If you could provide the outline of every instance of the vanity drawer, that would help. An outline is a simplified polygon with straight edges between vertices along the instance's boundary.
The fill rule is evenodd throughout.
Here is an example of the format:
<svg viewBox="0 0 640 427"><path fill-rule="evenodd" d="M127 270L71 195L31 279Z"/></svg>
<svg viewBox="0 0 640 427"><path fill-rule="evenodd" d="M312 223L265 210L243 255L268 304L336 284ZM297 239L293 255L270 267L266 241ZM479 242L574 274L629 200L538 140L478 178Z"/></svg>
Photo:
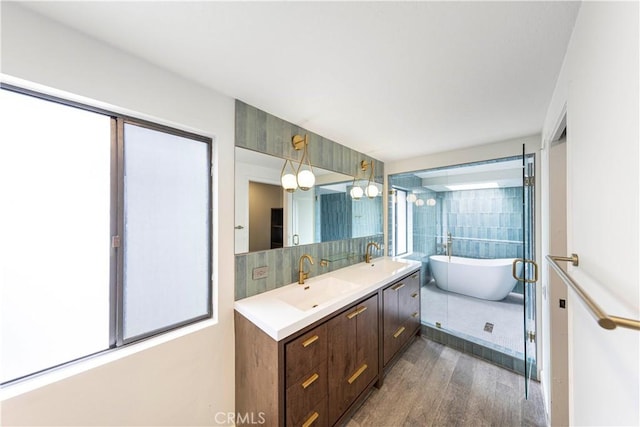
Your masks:
<svg viewBox="0 0 640 427"><path fill-rule="evenodd" d="M412 289L407 293L406 304L406 311L403 312L407 317L411 319L420 318L420 291L416 286L416 289Z"/></svg>
<svg viewBox="0 0 640 427"><path fill-rule="evenodd" d="M287 425L301 425L308 417L313 415L313 409L317 406L319 402L324 401L326 407L327 389L327 363L323 362L318 366L310 371L307 376L305 376L286 390L286 413ZM322 411L326 419L326 409ZM312 425L317 425L317 421Z"/></svg>
<svg viewBox="0 0 640 427"><path fill-rule="evenodd" d="M417 312L419 317L420 303L420 296L419 281L417 273L411 276L410 276L403 280L405 286L399 290L399 316L401 322L411 317Z"/></svg>
<svg viewBox="0 0 640 427"><path fill-rule="evenodd" d="M306 427L328 427L328 421L327 398L325 398L314 407L314 408L309 411L299 420L292 424L287 421L287 426Z"/></svg>
<svg viewBox="0 0 640 427"><path fill-rule="evenodd" d="M312 369L317 366L322 362L326 360L327 352L327 329L325 324L323 324L289 343L285 347L286 385L287 388L295 383L305 379L310 374Z"/></svg>

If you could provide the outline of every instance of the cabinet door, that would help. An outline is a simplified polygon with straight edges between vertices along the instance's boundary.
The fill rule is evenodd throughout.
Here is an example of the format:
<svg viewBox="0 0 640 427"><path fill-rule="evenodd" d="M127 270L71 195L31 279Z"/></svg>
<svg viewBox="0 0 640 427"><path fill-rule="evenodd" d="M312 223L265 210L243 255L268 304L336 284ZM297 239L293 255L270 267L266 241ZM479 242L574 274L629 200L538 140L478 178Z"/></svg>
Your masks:
<svg viewBox="0 0 640 427"><path fill-rule="evenodd" d="M353 315L357 309L353 308L336 316L327 322L328 346L328 363L329 425L333 425L348 407L354 397L352 388L347 386L346 380L356 368L357 359L357 321Z"/></svg>
<svg viewBox="0 0 640 427"><path fill-rule="evenodd" d="M356 390L357 395L364 390L369 383L375 378L378 371L378 344L379 340L378 319L378 295L372 297L358 305L360 311L357 317L357 333L358 349L356 368L352 375L348 380Z"/></svg>
<svg viewBox="0 0 640 427"><path fill-rule="evenodd" d="M398 349L397 342L393 335L400 328L399 316L398 291L391 286L383 290L383 362L385 366L391 359Z"/></svg>
<svg viewBox="0 0 640 427"><path fill-rule="evenodd" d="M378 323L377 294L365 301L336 316L327 322L329 361L328 375L329 381L329 425L334 424L366 387L376 377L378 366Z"/></svg>

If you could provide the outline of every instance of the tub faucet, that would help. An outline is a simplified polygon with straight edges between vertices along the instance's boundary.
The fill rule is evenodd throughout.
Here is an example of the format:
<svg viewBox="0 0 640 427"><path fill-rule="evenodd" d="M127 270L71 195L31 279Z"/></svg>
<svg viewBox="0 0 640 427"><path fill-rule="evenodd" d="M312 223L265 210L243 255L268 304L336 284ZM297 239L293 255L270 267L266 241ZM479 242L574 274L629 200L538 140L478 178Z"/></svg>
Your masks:
<svg viewBox="0 0 640 427"><path fill-rule="evenodd" d="M447 240L446 249L447 255L449 258L449 262L451 261L452 251L452 236L450 232L448 232L447 235Z"/></svg>
<svg viewBox="0 0 640 427"><path fill-rule="evenodd" d="M307 259L310 263L312 266L314 263L313 258L308 254L304 254L300 257L299 262L299 277L298 284L304 284L305 278L306 280L309 276L310 272L309 271L305 272L303 268L304 260L305 259Z"/></svg>
<svg viewBox="0 0 640 427"><path fill-rule="evenodd" d="M370 263L371 262L371 258L370 247L375 245L376 249L380 250L380 249L379 245L375 242L369 242L366 247L365 252L365 261L366 263Z"/></svg>

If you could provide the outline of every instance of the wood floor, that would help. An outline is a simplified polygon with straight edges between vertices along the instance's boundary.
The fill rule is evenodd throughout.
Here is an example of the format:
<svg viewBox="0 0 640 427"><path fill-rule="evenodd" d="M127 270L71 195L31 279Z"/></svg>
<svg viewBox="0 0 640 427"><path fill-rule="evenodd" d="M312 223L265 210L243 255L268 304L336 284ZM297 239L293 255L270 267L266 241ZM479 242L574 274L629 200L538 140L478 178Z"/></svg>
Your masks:
<svg viewBox="0 0 640 427"><path fill-rule="evenodd" d="M531 382L529 401L524 399L524 377L453 349L423 338L418 338L391 369L381 389L374 389L368 398L348 423L346 427L438 426L547 426L539 382Z"/></svg>

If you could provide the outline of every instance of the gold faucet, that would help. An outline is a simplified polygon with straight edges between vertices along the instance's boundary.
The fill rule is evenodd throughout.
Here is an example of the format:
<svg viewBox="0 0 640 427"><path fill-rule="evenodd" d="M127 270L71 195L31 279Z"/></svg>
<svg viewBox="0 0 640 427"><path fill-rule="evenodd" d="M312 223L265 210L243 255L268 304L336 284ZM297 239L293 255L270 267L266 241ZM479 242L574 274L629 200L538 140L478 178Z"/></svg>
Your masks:
<svg viewBox="0 0 640 427"><path fill-rule="evenodd" d="M303 267L304 259L307 259L310 263L312 266L314 263L313 258L308 254L304 254L300 257L299 262L299 277L298 284L304 284L305 278L306 280L309 276L310 272L304 272Z"/></svg>
<svg viewBox="0 0 640 427"><path fill-rule="evenodd" d="M452 251L452 236L450 232L448 232L447 235L447 243L446 247L447 255L449 258L449 262L451 261Z"/></svg>
<svg viewBox="0 0 640 427"><path fill-rule="evenodd" d="M369 242L366 247L365 254L365 262L370 264L371 260L370 247L373 246L377 247L375 248L379 250L381 250L380 249L379 245L375 242Z"/></svg>

